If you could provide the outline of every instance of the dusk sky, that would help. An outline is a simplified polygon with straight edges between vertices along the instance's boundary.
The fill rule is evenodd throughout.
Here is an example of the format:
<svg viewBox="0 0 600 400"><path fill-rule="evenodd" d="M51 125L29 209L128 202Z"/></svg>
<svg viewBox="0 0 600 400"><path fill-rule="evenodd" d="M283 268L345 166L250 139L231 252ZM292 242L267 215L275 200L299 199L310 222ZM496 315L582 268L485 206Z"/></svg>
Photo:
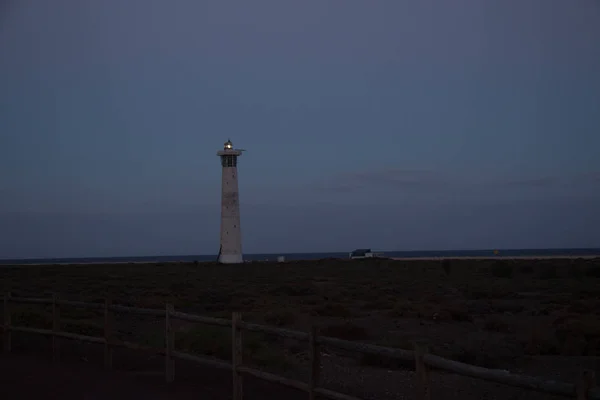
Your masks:
<svg viewBox="0 0 600 400"><path fill-rule="evenodd" d="M584 247L600 247L600 0L454 0L450 1L306 0L298 1L154 0L17 0L5 2L0 14L0 258L217 254L219 246L221 165L216 153L229 137L237 148L247 149L238 162L244 253L349 251L359 247L387 250Z"/></svg>

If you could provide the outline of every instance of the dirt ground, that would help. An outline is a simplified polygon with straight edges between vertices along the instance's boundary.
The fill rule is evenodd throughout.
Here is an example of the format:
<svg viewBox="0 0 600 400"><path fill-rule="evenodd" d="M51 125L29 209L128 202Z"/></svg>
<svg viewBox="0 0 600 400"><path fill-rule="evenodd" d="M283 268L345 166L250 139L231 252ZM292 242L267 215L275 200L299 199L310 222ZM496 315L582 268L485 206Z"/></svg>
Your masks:
<svg viewBox="0 0 600 400"><path fill-rule="evenodd" d="M159 371L144 374L121 370L113 371L105 371L97 364L72 360L55 365L46 357L10 354L0 356L0 393L5 400L22 399L93 400L132 400L136 399L159 400L189 400L193 399L222 400L232 399L231 373L207 368L193 368L194 378L184 373L173 384L166 384L162 375ZM269 384L246 376L244 380L244 399L283 398L294 400L306 399L306 394L277 385ZM185 368L190 366L180 365Z"/></svg>
<svg viewBox="0 0 600 400"><path fill-rule="evenodd" d="M242 311L244 320L302 330L317 324L322 335L401 348L411 348L414 340L426 340L432 353L456 360L492 368L498 368L572 382L582 367L596 369L600 348L600 259L480 260L369 260L359 261L331 260L223 265L209 263L171 264L119 264L71 266L24 266L0 269L0 287L16 296L49 297L56 292L63 299L100 301L108 295L114 303L164 309L166 301L173 302L177 310L212 316L229 318L232 311ZM367 357L323 348L324 386L368 398L394 398L399 390L410 391L413 367L377 357ZM245 337L245 362L270 372L305 380L308 372L306 344L248 333ZM176 330L176 349L223 359L230 359L230 337L227 329L180 323ZM123 339L163 347L163 319L122 315L117 318L118 335ZM60 312L64 330L102 337L102 316L93 312L66 308ZM13 308L13 322L21 326L51 327L51 312L48 307L23 305ZM471 392L477 399L500 392L498 387L473 383L468 378L440 376L439 387L459 390L462 397ZM24 346L37 351L48 348L49 344L38 338L28 337ZM88 359L89 346L81 343L73 351L79 359ZM145 368L149 360L125 367L133 371Z"/></svg>
<svg viewBox="0 0 600 400"><path fill-rule="evenodd" d="M119 400L143 398L153 400L183 400L200 398L210 400L231 399L231 374L227 371L221 371L180 361L176 361L176 378L174 384L166 385L160 363L149 361L140 352L119 351L117 364L112 371L105 371L101 368L102 346L95 346L95 350L87 353L90 358L77 358L73 350L77 343L71 342L63 352L63 358L58 365L50 362L50 352L36 353L29 351L0 355L0 393L3 399L41 398L48 399L106 400L111 399ZM468 400L493 399L545 400L562 398L465 378L433 371L431 375L432 398L438 400L448 400L459 398ZM362 383L367 379L385 389L384 395L374 393L369 383L350 392L365 399L406 399L415 398L414 374L409 371L382 371L378 374L371 374L368 368L357 373L349 370L347 378ZM306 399L306 393L244 376L244 399L284 398L290 400ZM322 373L328 374L344 367L325 358ZM576 371L588 366L585 360L575 358L568 361L572 370ZM548 360L538 360L539 367L545 365ZM344 391L336 387L332 389Z"/></svg>
<svg viewBox="0 0 600 400"><path fill-rule="evenodd" d="M155 400L171 398L184 399L198 398L201 392L201 388L182 390L177 391L164 385L158 384L156 380L142 379L117 373L108 373L97 367L82 363L54 365L47 360L36 357L25 357L12 354L0 356L0 390L3 399L51 399L104 400L113 399L118 400L143 398ZM218 399L220 397L201 397Z"/></svg>

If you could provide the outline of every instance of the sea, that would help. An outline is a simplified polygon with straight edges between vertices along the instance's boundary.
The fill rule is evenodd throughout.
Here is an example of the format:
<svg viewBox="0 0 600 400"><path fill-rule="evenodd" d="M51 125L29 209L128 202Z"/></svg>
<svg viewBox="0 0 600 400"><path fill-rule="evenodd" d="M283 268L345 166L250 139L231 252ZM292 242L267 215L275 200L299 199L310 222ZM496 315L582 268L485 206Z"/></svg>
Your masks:
<svg viewBox="0 0 600 400"><path fill-rule="evenodd" d="M561 256L570 257L580 256L585 257L600 255L600 248L555 248L551 249L497 249L475 250L446 250L424 251L384 251L372 250L386 257L393 258L419 258L442 257L553 257ZM80 264L103 263L184 262L208 262L217 260L217 254L212 255L185 255L151 256L103 257L61 258L0 259L0 265L54 264ZM275 261L282 255L286 261L295 260L310 260L334 258L349 258L349 252L327 252L323 253L284 253L244 254L244 261Z"/></svg>

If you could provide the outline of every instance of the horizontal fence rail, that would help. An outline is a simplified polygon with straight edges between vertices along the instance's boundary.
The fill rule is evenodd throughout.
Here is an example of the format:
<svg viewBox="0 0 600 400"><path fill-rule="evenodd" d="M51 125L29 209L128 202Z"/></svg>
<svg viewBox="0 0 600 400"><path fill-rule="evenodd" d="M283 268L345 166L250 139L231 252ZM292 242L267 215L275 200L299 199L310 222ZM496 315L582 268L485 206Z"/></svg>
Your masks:
<svg viewBox="0 0 600 400"><path fill-rule="evenodd" d="M164 310L115 305L108 300L103 303L60 300L55 295L51 299L14 297L9 294L4 295L3 352L11 352L11 333L16 332L45 335L53 338L53 359L58 362L60 355L59 338L105 345L104 363L106 368L112 368L112 350L119 347L153 352L165 356L165 378L168 383L174 380L173 359L187 360L210 367L232 371L233 400L242 400L242 374L305 391L311 400L317 395L336 400L361 400L355 397L318 387L320 364L318 347L323 346L369 355L382 356L415 363L417 400L430 400L429 370L438 370L510 386L583 400L600 400L600 389L594 387L595 383L594 371L583 371L579 379L574 384L515 374L506 371L485 368L454 361L430 354L424 344L416 342L414 351L355 342L317 335L314 327L309 333L244 322L239 313L233 313L231 320L196 315L177 311L168 302ZM287 378L244 366L242 359L242 331L257 332L280 337L308 342L311 365L311 372L308 383ZM177 351L174 347L173 319L224 327L232 327L232 358L231 363ZM119 340L113 337L112 326L112 316L114 312L165 317L165 345L164 349ZM60 310L62 306L74 307L104 311L104 337L95 337L60 331ZM51 305L53 310L53 329L44 329L16 326L11 323L11 303Z"/></svg>

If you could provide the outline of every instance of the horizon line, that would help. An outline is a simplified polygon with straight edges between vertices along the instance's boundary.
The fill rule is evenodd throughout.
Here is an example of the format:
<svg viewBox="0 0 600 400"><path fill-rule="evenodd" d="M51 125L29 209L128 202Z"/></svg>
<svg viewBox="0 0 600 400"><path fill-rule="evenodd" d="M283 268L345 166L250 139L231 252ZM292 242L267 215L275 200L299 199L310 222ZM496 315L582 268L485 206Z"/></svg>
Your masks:
<svg viewBox="0 0 600 400"><path fill-rule="evenodd" d="M600 254L600 247L551 247L547 248L490 248L468 249L452 249L430 250L373 250L379 253L420 253L467 252L498 251L499 254L503 252L526 251L541 251L545 252L552 251L584 251L589 255L588 251L598 251ZM58 260L99 259L130 259L134 258L141 259L182 257L186 258L193 257L216 257L218 253L212 254L182 254L156 255L135 255L113 256L66 256L44 257L29 257L7 258L0 258L0 263L4 263L14 261L30 261L43 260L47 261ZM245 253L243 254L249 256L266 255L298 255L341 254L350 253L351 249L344 251L324 251L290 252L265 252Z"/></svg>

